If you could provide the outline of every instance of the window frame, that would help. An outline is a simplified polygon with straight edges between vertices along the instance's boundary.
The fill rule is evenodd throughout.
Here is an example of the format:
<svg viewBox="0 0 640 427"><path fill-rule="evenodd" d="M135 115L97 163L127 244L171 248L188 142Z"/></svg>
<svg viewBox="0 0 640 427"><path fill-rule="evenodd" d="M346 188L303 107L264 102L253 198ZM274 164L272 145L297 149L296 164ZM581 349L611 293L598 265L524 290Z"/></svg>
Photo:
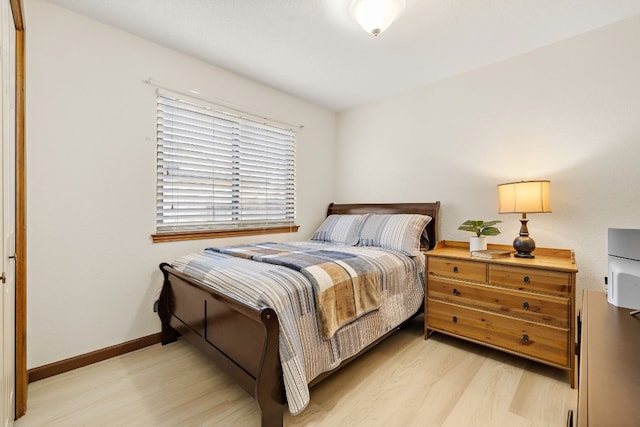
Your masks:
<svg viewBox="0 0 640 427"><path fill-rule="evenodd" d="M300 226L296 225L297 212L296 163L296 136L293 128L268 119L254 117L252 114L243 112L201 99L183 95L170 91L158 89L156 93L156 131L156 232L151 235L153 243L163 242L220 238L297 232ZM210 116L212 120L237 121L239 125L255 126L274 132L286 133L289 137L284 158L276 160L287 164L286 171L275 177L286 176L286 188L284 197L267 190L265 194L264 216L256 220L245 218L252 213L244 201L244 219L219 219L216 215L215 208L211 207L213 216L211 221L186 220L181 226L180 220L163 222L163 216L175 208L165 207L168 198L177 196L169 193L172 184L167 184L166 176L172 172L181 172L180 166L167 166L166 156L168 152L182 146L183 142L169 142L171 131L177 129L166 125L166 112L162 110L168 102L179 111L195 111L201 117ZM255 140L241 133L234 135L235 140L240 146L241 155L248 155ZM227 196L225 206L234 212L238 209L243 210L242 198ZM269 218L269 207L268 200L278 200L278 214L281 218ZM212 125L210 142L212 151L221 144ZM267 154L261 158L263 165L269 164L273 154L269 154L267 149ZM200 158L214 162L215 154L211 153ZM269 147L269 138L265 136L258 141ZM265 184L273 185L268 174L263 177ZM236 175L237 170L235 165L226 169ZM249 183L249 192L255 191L255 185ZM211 179L211 188L215 188L215 179ZM209 185L198 184L199 189ZM235 177L231 185L236 188ZM253 208L253 202L248 202L249 206ZM208 200L203 205L209 204Z"/></svg>

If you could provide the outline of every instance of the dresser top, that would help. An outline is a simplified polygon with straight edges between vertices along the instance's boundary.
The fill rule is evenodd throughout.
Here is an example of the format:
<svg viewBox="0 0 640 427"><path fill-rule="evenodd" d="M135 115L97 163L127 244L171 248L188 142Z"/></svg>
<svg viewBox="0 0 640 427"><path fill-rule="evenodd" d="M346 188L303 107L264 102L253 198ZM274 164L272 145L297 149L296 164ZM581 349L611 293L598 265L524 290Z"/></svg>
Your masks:
<svg viewBox="0 0 640 427"><path fill-rule="evenodd" d="M509 245L503 245L489 244L487 249L506 250L512 252L509 257L489 259L470 256L469 244L465 242L453 241L439 241L433 250L426 252L426 256L438 256L463 260L468 260L507 265L519 267L526 267L548 269L564 271L576 273L578 270L575 261L575 257L573 251L569 249L536 248L534 252L535 258L518 258L514 257L515 249Z"/></svg>

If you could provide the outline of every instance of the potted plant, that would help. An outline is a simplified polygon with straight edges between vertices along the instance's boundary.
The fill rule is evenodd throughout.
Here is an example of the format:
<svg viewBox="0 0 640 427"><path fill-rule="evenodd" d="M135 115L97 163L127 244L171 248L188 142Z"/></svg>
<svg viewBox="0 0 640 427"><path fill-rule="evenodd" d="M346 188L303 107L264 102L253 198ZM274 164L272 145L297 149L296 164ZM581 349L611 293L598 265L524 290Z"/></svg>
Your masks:
<svg viewBox="0 0 640 427"><path fill-rule="evenodd" d="M471 232L476 235L470 237L470 252L478 250L485 250L487 247L487 236L495 236L500 234L500 230L495 225L502 222L501 220L495 220L486 222L482 220L467 220L458 227L459 230Z"/></svg>

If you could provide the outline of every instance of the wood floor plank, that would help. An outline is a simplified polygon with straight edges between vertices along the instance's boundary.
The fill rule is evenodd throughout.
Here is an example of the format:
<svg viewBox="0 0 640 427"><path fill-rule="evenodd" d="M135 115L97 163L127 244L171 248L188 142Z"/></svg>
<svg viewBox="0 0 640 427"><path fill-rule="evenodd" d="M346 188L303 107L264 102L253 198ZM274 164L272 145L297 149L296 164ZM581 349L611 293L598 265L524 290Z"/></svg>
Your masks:
<svg viewBox="0 0 640 427"><path fill-rule="evenodd" d="M481 367L471 381L444 424L443 427L467 425L480 425L491 426L495 425L530 426L528 422L510 414L508 410L511 400L520 380L520 376L526 361L506 354L501 354L491 358L485 358ZM512 363L515 359L516 363Z"/></svg>
<svg viewBox="0 0 640 427"><path fill-rule="evenodd" d="M403 329L311 390L311 404L298 416L285 412L284 426L396 426L449 427L467 426L542 427L565 426L567 410L576 408L577 392L569 387L565 372L444 335L435 334L427 341L422 339L422 319L421 315ZM180 341L166 346L155 345L30 384L28 391L28 409L26 415L15 423L16 427L45 426L259 426L260 419L256 404L246 393L188 343Z"/></svg>

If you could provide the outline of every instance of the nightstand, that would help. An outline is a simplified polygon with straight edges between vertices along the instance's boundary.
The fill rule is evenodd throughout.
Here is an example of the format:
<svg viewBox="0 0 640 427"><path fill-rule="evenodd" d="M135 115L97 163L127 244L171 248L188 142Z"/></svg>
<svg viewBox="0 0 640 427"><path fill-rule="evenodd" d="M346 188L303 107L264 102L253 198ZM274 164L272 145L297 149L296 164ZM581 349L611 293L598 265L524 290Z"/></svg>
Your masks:
<svg viewBox="0 0 640 427"><path fill-rule="evenodd" d="M425 308L424 336L426 340L432 330L454 336L569 371L571 388L575 388L575 293L577 268L572 250L536 248L533 259L509 257L490 259L471 257L467 242L440 241L433 250L426 253ZM489 245L489 249L513 250L512 246L500 245Z"/></svg>

